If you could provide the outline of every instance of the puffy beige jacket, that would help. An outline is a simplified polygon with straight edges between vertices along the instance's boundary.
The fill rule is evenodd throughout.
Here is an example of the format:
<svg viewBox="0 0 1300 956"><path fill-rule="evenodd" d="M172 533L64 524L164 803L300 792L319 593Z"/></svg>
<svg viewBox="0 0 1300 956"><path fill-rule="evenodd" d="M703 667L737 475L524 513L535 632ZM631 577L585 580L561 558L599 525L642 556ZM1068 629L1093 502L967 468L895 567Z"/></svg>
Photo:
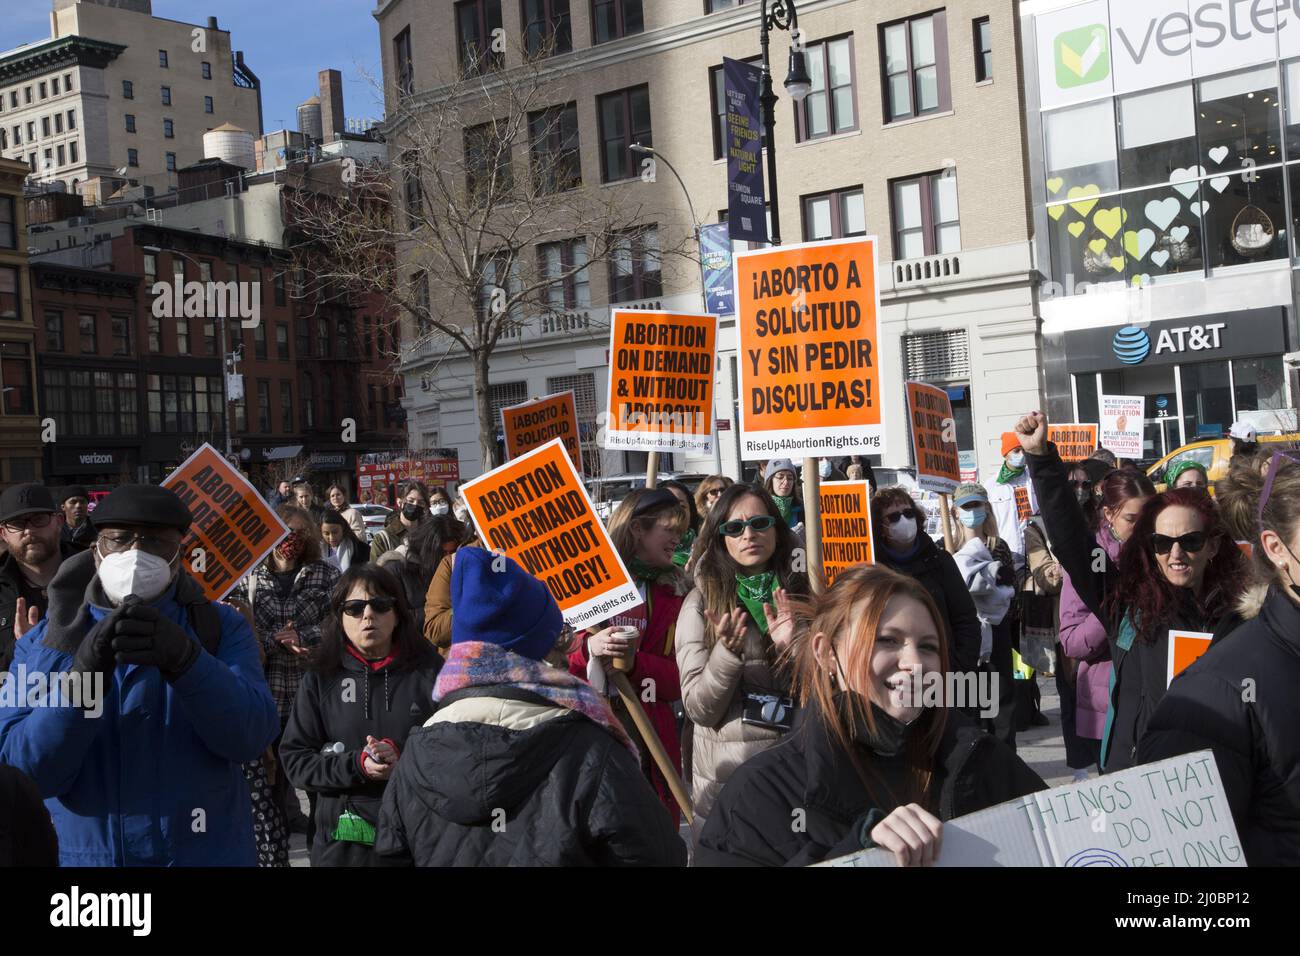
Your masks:
<svg viewBox="0 0 1300 956"><path fill-rule="evenodd" d="M700 590L694 588L686 599L678 619L676 633L676 653L684 709L693 726L691 767L695 821L692 830L698 839L705 818L730 774L749 758L780 741L780 732L742 723L743 699L741 684L749 691L789 693L783 682L773 671L768 661L772 643L750 622L741 658L711 639L711 628L702 611Z"/></svg>

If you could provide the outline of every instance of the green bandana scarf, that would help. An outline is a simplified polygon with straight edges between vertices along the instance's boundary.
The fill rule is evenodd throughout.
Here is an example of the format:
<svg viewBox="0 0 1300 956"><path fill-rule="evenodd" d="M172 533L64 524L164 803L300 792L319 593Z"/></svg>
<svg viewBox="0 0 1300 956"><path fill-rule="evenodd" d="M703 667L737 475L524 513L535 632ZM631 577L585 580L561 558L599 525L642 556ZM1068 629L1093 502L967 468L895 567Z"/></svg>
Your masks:
<svg viewBox="0 0 1300 956"><path fill-rule="evenodd" d="M678 567L685 567L689 560L693 544L696 538L696 532L692 529L688 529L681 539L679 543L678 547L674 553L673 562Z"/></svg>
<svg viewBox="0 0 1300 956"><path fill-rule="evenodd" d="M654 583L664 577L672 574L674 569L657 568L650 565L639 558L632 557L627 566L634 580L638 582L644 581Z"/></svg>
<svg viewBox="0 0 1300 956"><path fill-rule="evenodd" d="M793 495L789 496L772 496L783 519L788 526L790 524L793 513L794 499Z"/></svg>
<svg viewBox="0 0 1300 956"><path fill-rule="evenodd" d="M753 617L763 635L768 635L769 627L763 607L765 603L771 603L776 583L776 574L770 570L751 576L736 574L735 578L738 596Z"/></svg>
<svg viewBox="0 0 1300 956"><path fill-rule="evenodd" d="M1002 484L1007 484L1020 475L1024 473L1025 469L1023 465L1018 469L1014 469L1007 465L1004 460L997 478L997 483Z"/></svg>

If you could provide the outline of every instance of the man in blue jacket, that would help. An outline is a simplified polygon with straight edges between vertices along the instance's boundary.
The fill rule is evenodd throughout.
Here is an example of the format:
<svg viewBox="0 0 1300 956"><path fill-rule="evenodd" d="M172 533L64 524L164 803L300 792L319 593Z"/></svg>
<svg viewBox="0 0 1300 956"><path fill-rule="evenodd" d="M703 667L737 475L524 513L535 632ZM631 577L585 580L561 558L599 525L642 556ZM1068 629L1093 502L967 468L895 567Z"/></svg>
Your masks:
<svg viewBox="0 0 1300 956"><path fill-rule="evenodd" d="M47 617L17 643L11 673L24 687L47 685L46 695L14 692L0 698L0 759L32 777L45 800L58 835L62 866L191 865L256 865L250 796L240 765L259 756L280 731L277 713L264 678L251 626L231 607L207 602L198 584L183 569L180 550L192 517L175 493L155 486L127 485L105 498L92 516L96 537L92 549L65 561L50 584Z"/></svg>

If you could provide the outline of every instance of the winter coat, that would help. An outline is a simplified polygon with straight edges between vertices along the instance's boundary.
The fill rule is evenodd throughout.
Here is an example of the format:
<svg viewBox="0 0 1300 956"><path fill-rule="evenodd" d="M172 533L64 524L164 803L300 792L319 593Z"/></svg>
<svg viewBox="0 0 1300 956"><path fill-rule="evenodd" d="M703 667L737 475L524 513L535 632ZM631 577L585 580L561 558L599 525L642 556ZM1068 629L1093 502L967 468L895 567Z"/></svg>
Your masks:
<svg viewBox="0 0 1300 956"><path fill-rule="evenodd" d="M382 557L405 543L410 529L402 523L400 509L390 514L382 530L375 533L371 541L371 552L373 560L378 562Z"/></svg>
<svg viewBox="0 0 1300 956"><path fill-rule="evenodd" d="M7 551L0 558L0 674L7 670L13 657L15 641L13 632L16 615L16 603L21 594L22 571L13 555ZM59 544L61 559L65 560L83 550L61 538Z"/></svg>
<svg viewBox="0 0 1300 956"><path fill-rule="evenodd" d="M1011 551L1016 571L1026 565L1026 546L1024 540L1024 520L1020 516L1015 493L1016 489L1024 489L1028 495L1030 514L1039 514L1040 506L1036 490L1031 483L1028 467L1022 473L1003 485L994 478L987 483L989 505L996 520L998 537L1006 541Z"/></svg>
<svg viewBox="0 0 1300 956"><path fill-rule="evenodd" d="M447 695L425 727L412 731L383 798L375 851L420 866L466 866L685 865L686 847L630 752L612 733L581 714L510 685L467 688Z"/></svg>
<svg viewBox="0 0 1300 956"><path fill-rule="evenodd" d="M1228 635L1218 635L1204 654L1175 679L1148 724L1137 750L1142 763L1209 748L1213 750L1229 807L1250 866L1300 866L1300 693L1300 607L1277 586L1247 592L1238 606L1245 623Z"/></svg>
<svg viewBox="0 0 1300 956"><path fill-rule="evenodd" d="M387 781L373 780L362 772L362 753L369 735L392 744L401 756L411 731L421 726L435 710L431 693L443 660L428 649L416 668L400 667L392 656L374 665L364 661L347 645L342 653L340 669L328 676L312 670L304 677L280 746L280 755L289 781L297 788L315 792L315 838L311 848L311 866L372 866L386 863L366 844L332 839L340 815L349 810L376 826ZM342 742L346 750L340 754L322 754L322 749L332 742Z"/></svg>
<svg viewBox="0 0 1300 956"><path fill-rule="evenodd" d="M57 867L59 862L58 840L48 812L33 781L15 768L0 764L0 867Z"/></svg>
<svg viewBox="0 0 1300 956"><path fill-rule="evenodd" d="M1107 718L1102 739L1100 765L1107 772L1133 767L1137 762L1137 747L1152 714L1165 694L1169 629L1227 634L1241 622L1236 613L1228 613L1215 620L1207 620L1189 590L1183 590L1181 603L1171 611L1168 621L1148 635L1137 635L1127 613L1118 617L1109 610L1107 596L1118 584L1120 570L1107 552L1103 556L1103 570L1094 572L1094 539L1068 481L1066 468L1052 443L1045 456L1026 454L1047 529L1057 548L1056 552L1081 601L1105 626L1113 664ZM1207 581L1206 588L1214 588L1214 582Z"/></svg>
<svg viewBox="0 0 1300 956"><path fill-rule="evenodd" d="M352 567L368 563L370 559L370 545L359 537L355 542L345 537L340 547L341 554L331 556L329 545L323 545L323 559L335 567L340 571L340 575ZM342 559L346 553L346 565Z"/></svg>
<svg viewBox="0 0 1300 956"><path fill-rule="evenodd" d="M225 604L208 605L198 584L183 571L173 586L151 605L195 638L194 614L216 612L215 651L204 646L193 665L178 679L169 683L155 666L119 665L105 683L100 717L87 717L80 707L0 707L0 760L31 776L45 799L59 837L61 866L255 865L256 858L249 792L240 764L257 758L280 732L274 706L261 670L254 635L242 615ZM93 555L87 551L64 562L50 585L51 606L45 619L18 642L13 667L46 674L70 671L83 637L110 612L94 574Z"/></svg>
<svg viewBox="0 0 1300 956"><path fill-rule="evenodd" d="M681 747L674 705L682 696L675 650L677 624L690 584L685 575L678 573L667 582L650 584L649 617L647 622L645 602L630 608L593 630L613 625L637 627L642 636L635 655L633 669L626 674L630 685L637 694L650 723L677 771L681 775ZM670 815L677 820L679 808L666 781L645 747L641 746L644 768ZM611 682L608 687L611 706L634 741L640 741L640 736ZM585 639L569 658L569 671L582 679L587 679L589 658Z"/></svg>
<svg viewBox="0 0 1300 956"><path fill-rule="evenodd" d="M452 612L451 607L451 579L453 564L452 560L442 560L436 570L427 590L423 605L423 633L425 638L436 647L440 655L446 657L451 641Z"/></svg>
<svg viewBox="0 0 1300 956"><path fill-rule="evenodd" d="M1059 639L1066 656L1080 661L1076 678L1076 728L1079 736L1097 740L1102 738L1109 701L1112 665L1106 627L1082 600L1067 572L1064 576L1059 609ZM1096 544L1104 550L1111 562L1117 565L1122 545L1107 528L1101 528L1096 535Z"/></svg>
<svg viewBox="0 0 1300 956"><path fill-rule="evenodd" d="M268 558L238 584L232 595L252 608L258 638L266 655L266 677L282 724L287 720L306 666L304 660L283 647L273 636L292 621L302 646L313 647L320 644L322 623L330 613L330 595L340 576L337 568L325 561L306 563L299 568L289 596L281 595Z"/></svg>
<svg viewBox="0 0 1300 956"><path fill-rule="evenodd" d="M997 583L1002 564L990 551L987 545L978 538L971 538L952 556L964 584L970 593L981 625L981 658L991 654L993 641L993 628L1004 621L1015 597L1015 588Z"/></svg>
<svg viewBox="0 0 1300 956"><path fill-rule="evenodd" d="M951 638L950 657L951 670L959 672L975 671L980 656L981 626L973 600L951 555L939 548L931 538L922 532L918 534L913 551L906 555L897 555L883 542L876 548L876 558L879 563L921 582L931 594L949 626Z"/></svg>
<svg viewBox="0 0 1300 956"><path fill-rule="evenodd" d="M74 552L84 551L90 548L96 539L97 533L87 518L75 529L65 524L61 532L60 539L63 544L71 547Z"/></svg>
<svg viewBox="0 0 1300 956"><path fill-rule="evenodd" d="M351 529L363 543L366 539L366 530L363 516L354 508L350 506L340 512L340 516L346 521Z"/></svg>
<svg viewBox="0 0 1300 956"><path fill-rule="evenodd" d="M858 744L860 756L879 774L876 797L871 796L848 755L835 744L820 716L805 707L787 738L744 764L729 778L706 825L694 860L698 866L800 866L834 859L870 847L869 830L905 801L906 763L902 753L885 757ZM1046 788L1044 782L1005 743L982 731L971 719L950 710L947 729L936 754L932 791L936 796L937 816L943 821L970 814ZM804 810L802 828L791 827L797 810Z"/></svg>

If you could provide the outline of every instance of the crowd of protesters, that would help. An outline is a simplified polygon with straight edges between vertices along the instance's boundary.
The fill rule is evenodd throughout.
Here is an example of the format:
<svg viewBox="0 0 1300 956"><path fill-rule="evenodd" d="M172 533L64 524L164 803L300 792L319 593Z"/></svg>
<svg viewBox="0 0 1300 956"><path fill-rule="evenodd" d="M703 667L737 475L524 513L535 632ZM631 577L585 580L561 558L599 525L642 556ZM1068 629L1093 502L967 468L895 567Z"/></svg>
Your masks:
<svg viewBox="0 0 1300 956"><path fill-rule="evenodd" d="M463 501L411 480L382 528L371 536L342 484L318 493L306 477L281 482L266 497L289 532L222 602L209 603L181 560L191 513L173 492L154 486L120 485L90 509L87 489L17 485L0 492L0 666L14 673L71 674L98 691L77 699L0 704L0 824L24 820L23 839L0 843L0 864L288 866L291 832L305 832L312 866L508 865L800 865L879 847L904 866L936 862L946 821L1047 787L1016 752L1016 732L1041 723L1037 676L1056 679L1066 760L1077 780L1200 749L1213 749L1249 863L1300 863L1300 739L1292 690L1300 684L1300 454L1268 451L1248 428L1235 426L1232 467L1212 488L1205 466L1183 460L1152 480L1106 452L1065 463L1035 411L1001 437L1002 461L986 483L964 481L952 495L941 542L929 534L926 505L902 486L881 487L864 457L817 463L821 481L868 480L875 563L845 570L820 594L804 553L807 517L798 467L789 458L766 461L747 483L720 476L630 492L606 524L642 602L575 633L545 585L477 540ZM922 707L910 691L920 677L984 671L998 694L989 716L967 703ZM1211 632L1210 650L1167 686L1169 631Z"/></svg>

